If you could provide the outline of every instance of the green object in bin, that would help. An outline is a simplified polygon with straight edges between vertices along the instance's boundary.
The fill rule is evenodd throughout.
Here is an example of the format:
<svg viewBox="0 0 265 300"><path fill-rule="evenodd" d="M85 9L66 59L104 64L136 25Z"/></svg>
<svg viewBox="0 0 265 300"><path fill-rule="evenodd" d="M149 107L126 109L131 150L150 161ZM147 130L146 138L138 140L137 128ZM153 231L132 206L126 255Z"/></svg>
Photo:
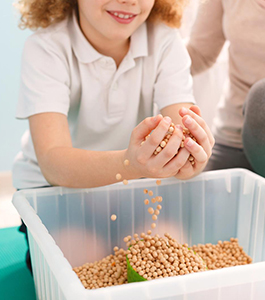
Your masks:
<svg viewBox="0 0 265 300"><path fill-rule="evenodd" d="M129 283L136 282L147 281L147 279L146 279L141 276L134 270L130 264L129 260L126 254L127 268L127 278Z"/></svg>

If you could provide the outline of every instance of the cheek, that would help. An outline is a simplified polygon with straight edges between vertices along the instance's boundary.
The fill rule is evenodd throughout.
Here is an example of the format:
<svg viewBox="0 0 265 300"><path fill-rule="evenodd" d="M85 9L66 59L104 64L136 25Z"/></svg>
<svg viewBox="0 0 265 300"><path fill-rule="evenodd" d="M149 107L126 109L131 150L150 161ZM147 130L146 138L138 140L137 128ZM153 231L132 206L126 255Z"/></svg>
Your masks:
<svg viewBox="0 0 265 300"><path fill-rule="evenodd" d="M154 6L155 2L155 0L149 1L151 0L147 1L146 0L145 6L144 4L146 12L148 12L149 15Z"/></svg>
<svg viewBox="0 0 265 300"><path fill-rule="evenodd" d="M141 11L142 9L143 14L145 17L146 18L148 17L151 12L154 5L155 1L153 1L147 0L142 6Z"/></svg>
<svg viewBox="0 0 265 300"><path fill-rule="evenodd" d="M78 5L80 10L82 10L84 15L90 16L95 18L97 16L101 14L103 10L104 5L100 3L104 1L91 0L87 1L88 0L78 0Z"/></svg>

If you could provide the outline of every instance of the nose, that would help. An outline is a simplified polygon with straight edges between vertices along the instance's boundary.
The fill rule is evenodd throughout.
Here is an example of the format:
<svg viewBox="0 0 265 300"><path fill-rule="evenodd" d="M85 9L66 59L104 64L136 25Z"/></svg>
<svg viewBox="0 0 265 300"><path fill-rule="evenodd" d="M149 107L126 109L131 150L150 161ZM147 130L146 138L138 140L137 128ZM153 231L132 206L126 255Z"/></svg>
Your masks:
<svg viewBox="0 0 265 300"><path fill-rule="evenodd" d="M118 3L122 4L126 4L135 5L137 1L138 0L117 0Z"/></svg>

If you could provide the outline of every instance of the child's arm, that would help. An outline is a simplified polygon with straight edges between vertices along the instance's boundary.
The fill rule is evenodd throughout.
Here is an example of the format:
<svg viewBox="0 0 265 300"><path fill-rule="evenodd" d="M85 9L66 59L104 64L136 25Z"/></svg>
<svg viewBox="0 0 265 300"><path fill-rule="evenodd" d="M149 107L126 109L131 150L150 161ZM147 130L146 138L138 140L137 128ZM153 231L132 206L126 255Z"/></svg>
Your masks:
<svg viewBox="0 0 265 300"><path fill-rule="evenodd" d="M182 138L182 129L177 127L174 132L172 138L160 155L155 156L153 153L165 135L172 121L170 118L164 118L160 115L151 118L147 118L136 127L132 133L128 149L117 151L90 151L73 148L69 131L67 118L64 114L56 113L41 113L29 117L30 129L33 142L37 158L42 172L47 181L52 185L57 185L78 188L85 188L101 186L117 182L116 175L118 173L122 174L122 179L134 179L142 177L149 177L160 178L172 176L176 174L181 163L180 157L172 159L180 145ZM153 131L151 135L141 147L141 143L152 130ZM124 166L124 159L130 160L130 166Z"/></svg>
<svg viewBox="0 0 265 300"><path fill-rule="evenodd" d="M187 48L192 60L191 73L195 75L204 71L209 68L215 63L218 56L224 44L226 39L223 32L223 9L221 0L211 0L204 3L199 4L199 8L197 18L193 26L190 39Z"/></svg>
<svg viewBox="0 0 265 300"><path fill-rule="evenodd" d="M188 103L184 103L180 104L177 104L166 107L161 111L162 114L170 116L175 124L183 124L191 133L196 139L196 143L190 138L186 138L184 142L184 148L180 149L177 156L181 156L183 164L180 167L175 176L179 179L188 179L193 177L197 175L202 172L206 165L210 157L212 152L212 148L215 142L212 134L209 128L204 120L202 119L200 111L198 107ZM195 160L194 166L193 167L188 159L191 153ZM192 144L188 145L190 141Z"/></svg>

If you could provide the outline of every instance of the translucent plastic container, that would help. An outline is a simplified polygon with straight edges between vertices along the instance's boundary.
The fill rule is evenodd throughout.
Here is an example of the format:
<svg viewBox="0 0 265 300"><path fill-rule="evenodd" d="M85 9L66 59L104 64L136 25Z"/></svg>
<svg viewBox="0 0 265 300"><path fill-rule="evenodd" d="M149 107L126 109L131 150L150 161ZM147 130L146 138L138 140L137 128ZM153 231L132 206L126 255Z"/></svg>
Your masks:
<svg viewBox="0 0 265 300"><path fill-rule="evenodd" d="M14 194L13 202L28 228L34 278L38 299L47 300L83 300L87 299L114 300L146 299L181 300L252 300L265 300L265 179L241 168L203 173L197 177L188 181L179 181L173 178L164 180L158 187L155 180L133 180L126 186L119 184L93 189L70 189L58 187L20 191ZM72 270L73 267L98 260L112 253L113 247L117 245L126 248L122 238L128 234L139 233L150 228L152 220L143 202L146 197L143 192L143 188L152 189L155 195L163 196L162 209L157 222L157 229L152 232L161 234L168 232L180 242L192 245L200 243L215 243L219 240L228 240L232 237L237 237L241 246L253 258L254 264L149 281L93 290L86 290ZM117 220L113 222L109 217L113 214L117 214Z"/></svg>

